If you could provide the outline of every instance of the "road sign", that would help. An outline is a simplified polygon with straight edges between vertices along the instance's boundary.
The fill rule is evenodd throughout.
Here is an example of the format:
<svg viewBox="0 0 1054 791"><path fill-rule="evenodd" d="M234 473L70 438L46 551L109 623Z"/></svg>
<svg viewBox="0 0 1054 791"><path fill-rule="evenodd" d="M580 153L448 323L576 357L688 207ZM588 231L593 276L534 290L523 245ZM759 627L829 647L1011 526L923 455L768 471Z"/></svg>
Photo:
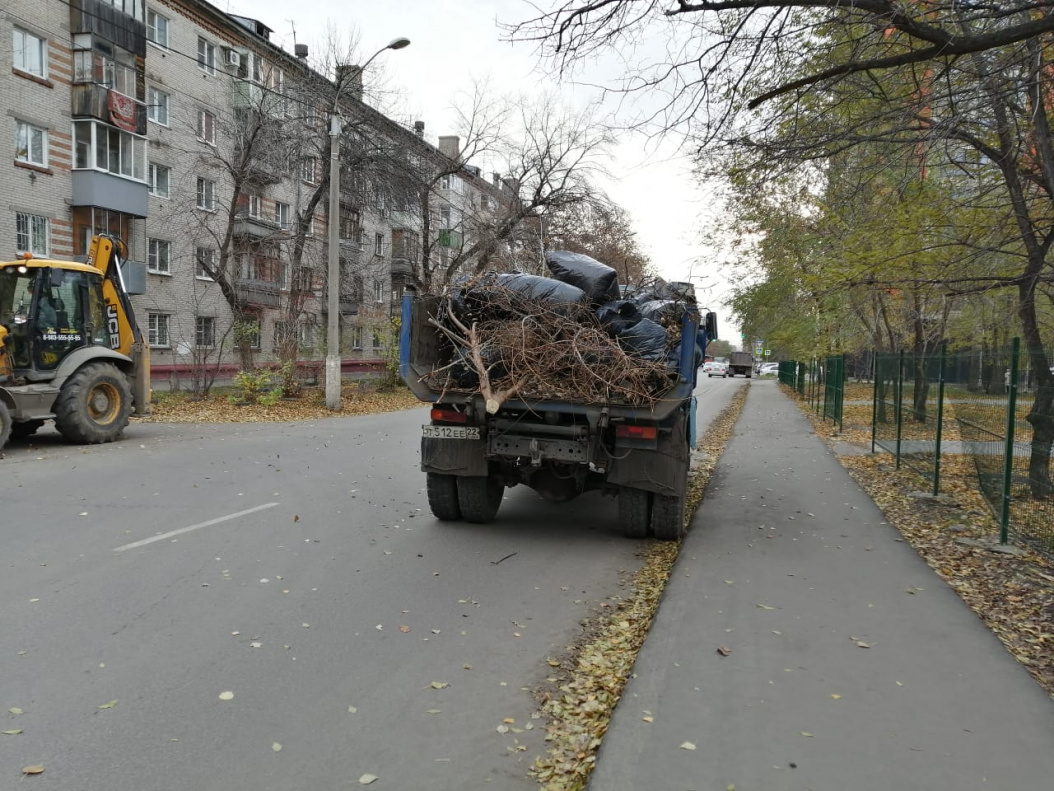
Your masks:
<svg viewBox="0 0 1054 791"><path fill-rule="evenodd" d="M766 356L770 356L771 354L771 350L766 349L765 351L764 349L764 355Z"/></svg>

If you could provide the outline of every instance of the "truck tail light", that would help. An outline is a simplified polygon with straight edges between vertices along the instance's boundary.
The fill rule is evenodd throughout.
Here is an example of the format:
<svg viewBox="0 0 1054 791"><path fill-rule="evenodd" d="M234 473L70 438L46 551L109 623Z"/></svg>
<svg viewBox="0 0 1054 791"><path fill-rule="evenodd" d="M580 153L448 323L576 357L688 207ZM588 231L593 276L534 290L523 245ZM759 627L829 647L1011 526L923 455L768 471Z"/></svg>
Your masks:
<svg viewBox="0 0 1054 791"><path fill-rule="evenodd" d="M467 414L456 410L437 407L432 407L430 415L432 422L453 423L459 423L463 424L468 422L468 418Z"/></svg>
<svg viewBox="0 0 1054 791"><path fill-rule="evenodd" d="M627 425L623 424L616 426L615 432L617 437L622 438L650 440L655 440L657 437L657 428L653 426L649 426Z"/></svg>

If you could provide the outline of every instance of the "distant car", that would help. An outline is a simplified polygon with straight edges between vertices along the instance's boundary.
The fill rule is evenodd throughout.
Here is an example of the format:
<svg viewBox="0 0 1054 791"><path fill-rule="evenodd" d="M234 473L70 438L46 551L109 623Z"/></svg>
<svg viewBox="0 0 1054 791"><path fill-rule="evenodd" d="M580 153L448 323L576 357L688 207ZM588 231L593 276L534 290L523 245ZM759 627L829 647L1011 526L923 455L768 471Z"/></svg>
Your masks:
<svg viewBox="0 0 1054 791"><path fill-rule="evenodd" d="M720 376L727 379L727 364L719 361L710 361L705 363L703 369L706 374L711 378L714 376Z"/></svg>
<svg viewBox="0 0 1054 791"><path fill-rule="evenodd" d="M773 363L762 363L759 367L758 373L761 375L777 375L779 370L779 363Z"/></svg>

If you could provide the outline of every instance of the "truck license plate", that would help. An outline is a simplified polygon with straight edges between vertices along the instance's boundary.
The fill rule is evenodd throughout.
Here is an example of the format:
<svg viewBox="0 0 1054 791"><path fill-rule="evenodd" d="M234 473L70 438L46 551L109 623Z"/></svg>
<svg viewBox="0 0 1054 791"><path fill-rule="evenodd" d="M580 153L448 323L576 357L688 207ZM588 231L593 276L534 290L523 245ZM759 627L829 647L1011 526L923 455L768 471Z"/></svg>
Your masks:
<svg viewBox="0 0 1054 791"><path fill-rule="evenodd" d="M480 427L451 426L441 425L443 426L425 425L423 428L423 437L432 438L457 439L469 439L476 440L480 439Z"/></svg>

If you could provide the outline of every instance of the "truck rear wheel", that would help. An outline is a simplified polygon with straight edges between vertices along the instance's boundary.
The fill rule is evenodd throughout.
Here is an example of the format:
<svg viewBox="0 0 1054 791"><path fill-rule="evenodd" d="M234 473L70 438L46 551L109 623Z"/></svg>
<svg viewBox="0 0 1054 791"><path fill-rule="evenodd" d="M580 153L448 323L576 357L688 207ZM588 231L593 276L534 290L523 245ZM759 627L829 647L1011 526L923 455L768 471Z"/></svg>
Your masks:
<svg viewBox="0 0 1054 791"><path fill-rule="evenodd" d="M685 497L654 494L652 499L651 526L652 532L656 538L666 541L672 541L680 539L685 533L684 525L685 515Z"/></svg>
<svg viewBox="0 0 1054 791"><path fill-rule="evenodd" d="M128 380L120 370L107 362L95 362L84 366L73 374L62 387L54 407L56 429L69 441L84 444L95 444L109 442L118 438L128 424L132 398Z"/></svg>
<svg viewBox="0 0 1054 791"><path fill-rule="evenodd" d="M649 529L652 493L644 490L621 486L618 492L618 508L619 522L623 535L629 538L643 539L647 537Z"/></svg>
<svg viewBox="0 0 1054 791"><path fill-rule="evenodd" d="M12 429L12 420L9 411L4 403L0 400L0 451L6 445Z"/></svg>
<svg viewBox="0 0 1054 791"><path fill-rule="evenodd" d="M428 472L426 476L426 490L428 502L431 511L437 519L451 521L461 519L461 513L458 498L457 476Z"/></svg>
<svg viewBox="0 0 1054 791"><path fill-rule="evenodd" d="M492 476L462 476L457 482L457 497L462 517L467 521L477 523L487 523L493 520L500 506L504 490L503 484L496 478Z"/></svg>

